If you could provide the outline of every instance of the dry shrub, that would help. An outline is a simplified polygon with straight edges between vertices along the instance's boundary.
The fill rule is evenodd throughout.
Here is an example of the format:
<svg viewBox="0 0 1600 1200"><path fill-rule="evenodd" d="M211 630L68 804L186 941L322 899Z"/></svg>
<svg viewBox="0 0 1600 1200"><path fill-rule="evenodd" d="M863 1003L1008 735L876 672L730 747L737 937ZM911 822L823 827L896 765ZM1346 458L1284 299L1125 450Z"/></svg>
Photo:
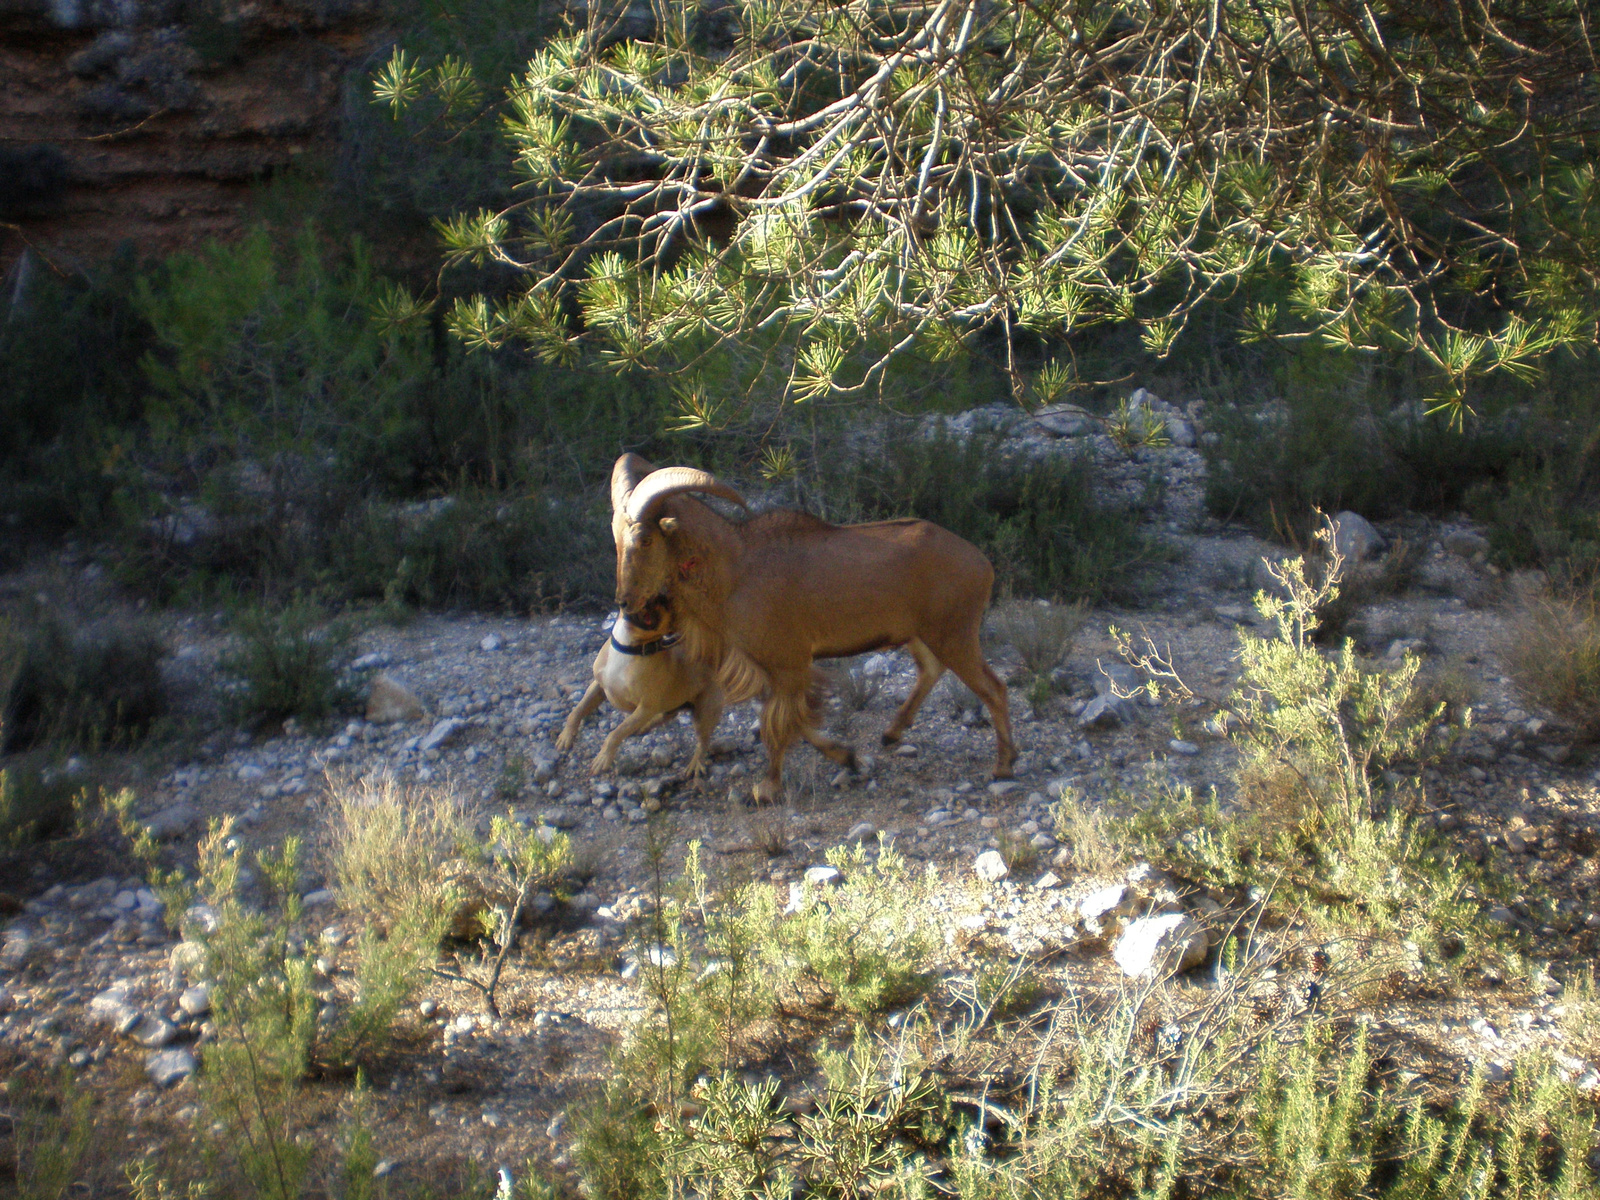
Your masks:
<svg viewBox="0 0 1600 1200"><path fill-rule="evenodd" d="M1524 608L1513 624L1505 649L1505 658L1512 677L1526 697L1573 726L1580 741L1591 742L1600 739L1600 606L1594 593L1577 599L1543 599Z"/></svg>
<svg viewBox="0 0 1600 1200"><path fill-rule="evenodd" d="M382 928L413 905L462 905L462 849L469 836L453 797L445 791L408 789L388 775L356 781L342 780L333 787L335 808L330 831L329 855L343 908Z"/></svg>
<svg viewBox="0 0 1600 1200"><path fill-rule="evenodd" d="M1022 600L1009 600L995 606L988 618L995 635L1015 649L1029 675L1036 678L1047 674L1061 662L1086 623L1086 613L1083 604L1062 605Z"/></svg>
<svg viewBox="0 0 1600 1200"><path fill-rule="evenodd" d="M828 689L840 702L848 714L864 711L874 701L881 691L886 678L886 672L869 673L866 669L867 658L859 657L850 660L830 662L820 667Z"/></svg>

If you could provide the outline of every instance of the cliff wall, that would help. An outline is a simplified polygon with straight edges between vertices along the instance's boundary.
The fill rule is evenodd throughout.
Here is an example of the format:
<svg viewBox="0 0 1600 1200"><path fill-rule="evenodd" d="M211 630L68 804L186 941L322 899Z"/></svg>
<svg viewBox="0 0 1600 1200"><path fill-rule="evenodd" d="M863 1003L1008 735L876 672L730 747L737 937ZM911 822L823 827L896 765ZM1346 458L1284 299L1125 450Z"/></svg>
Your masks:
<svg viewBox="0 0 1600 1200"><path fill-rule="evenodd" d="M100 259L126 241L142 253L162 253L237 230L251 183L334 140L346 77L365 68L384 44L376 0L0 0L0 276L30 247L45 261L68 269Z"/></svg>

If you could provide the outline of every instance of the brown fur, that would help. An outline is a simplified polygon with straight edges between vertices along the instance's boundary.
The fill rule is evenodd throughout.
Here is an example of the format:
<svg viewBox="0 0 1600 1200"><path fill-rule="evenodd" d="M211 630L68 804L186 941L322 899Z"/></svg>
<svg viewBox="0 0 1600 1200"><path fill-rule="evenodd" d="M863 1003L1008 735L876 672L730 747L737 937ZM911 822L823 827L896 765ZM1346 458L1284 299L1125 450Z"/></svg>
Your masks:
<svg viewBox="0 0 1600 1200"><path fill-rule="evenodd" d="M631 612L662 596L670 596L686 654L714 666L730 699L765 695L762 729L770 760L767 778L757 788L758 799L774 799L780 790L782 756L797 733L841 764L853 762L853 751L818 732L809 696L815 687L812 661L883 647L905 647L918 662L919 681L883 736L886 744L899 740L944 669L954 670L985 702L997 733L996 777L1009 777L1014 756L1005 688L982 658L977 638L993 584L993 568L979 550L947 530L917 519L838 527L804 513L768 513L737 525L685 493L700 488L656 489L649 506L635 502L639 520L618 505L613 522L618 554L618 603ZM613 496L626 495L651 473L650 463L625 454L613 472Z"/></svg>

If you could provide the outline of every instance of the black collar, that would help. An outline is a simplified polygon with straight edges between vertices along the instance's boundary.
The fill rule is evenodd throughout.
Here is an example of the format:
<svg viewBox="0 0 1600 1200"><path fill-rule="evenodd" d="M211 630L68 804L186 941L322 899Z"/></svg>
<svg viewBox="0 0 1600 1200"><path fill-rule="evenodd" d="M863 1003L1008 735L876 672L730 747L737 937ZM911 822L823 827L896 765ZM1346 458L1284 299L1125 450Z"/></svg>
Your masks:
<svg viewBox="0 0 1600 1200"><path fill-rule="evenodd" d="M680 635L674 631L649 642L637 645L625 645L617 640L613 632L610 636L610 645L620 653L632 656L650 656L670 648L680 640Z"/></svg>

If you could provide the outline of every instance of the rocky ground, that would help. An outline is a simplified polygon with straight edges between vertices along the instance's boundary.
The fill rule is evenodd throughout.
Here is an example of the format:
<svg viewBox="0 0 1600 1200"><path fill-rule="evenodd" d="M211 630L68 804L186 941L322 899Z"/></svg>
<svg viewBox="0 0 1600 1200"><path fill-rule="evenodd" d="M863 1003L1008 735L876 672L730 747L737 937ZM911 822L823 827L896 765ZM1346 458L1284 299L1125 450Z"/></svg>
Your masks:
<svg viewBox="0 0 1600 1200"><path fill-rule="evenodd" d="M131 788L152 831L181 852L211 817L233 816L246 846L270 846L291 833L318 838L334 788L372 776L449 789L483 817L504 810L569 831L583 865L581 891L523 941L494 1021L465 989L436 984L375 1076L382 1169L425 1177L442 1160L517 1161L530 1154L558 1169L569 1163L565 1112L606 1070L606 1049L642 1009L628 927L650 895L647 838L664 838L675 863L691 838L704 843L717 878L797 886L831 846L884 837L909 858L939 870L952 978L980 947L1031 956L1045 988L1116 988L1137 948L1126 925L1143 913L1169 922L1140 936L1212 939L1203 910L1166 892L1159 877L1111 875L1057 847L1051 805L1069 787L1089 810L1125 810L1161 778L1228 795L1236 751L1210 718L1235 678L1238 631L1260 627L1251 604L1263 559L1283 552L1239 530L1172 518L1175 556L1138 610L1096 610L1056 676L1057 693L1035 710L1018 687L1011 696L1022 753L1015 781L989 782L994 734L960 691L941 684L904 745L885 753L875 743L913 677L909 658L886 654L859 661L830 718L868 754L858 777L841 773L804 746L791 755L786 808L754 811L743 803L764 762L749 704L724 716L710 773L698 786L677 781L693 735L681 721L626 744L616 777L591 778L586 767L614 714L604 709L569 756L557 756L553 738L582 689L610 618L594 612L540 617L431 616L362 633L355 670L374 699L368 714L316 733L290 723L255 736L217 721L217 659L229 644L219 615L164 614L169 680L187 733L84 769ZM1415 522L1378 532L1423 548L1407 591L1375 598L1349 624L1363 651L1379 659L1418 650L1439 690L1474 711L1473 729L1427 778L1432 822L1475 860L1494 859L1521 890L1489 915L1530 939L1526 977L1488 977L1448 995L1374 1003L1370 1019L1404 1037L1442 1081L1458 1080L1474 1061L1502 1074L1519 1053L1537 1046L1558 1055L1575 1087L1600 1089L1597 1065L1570 1053L1562 1032L1562 986L1600 952L1600 804L1594 771L1548 714L1532 711L1513 689L1500 658L1512 612L1533 581L1504 579L1484 562L1482 541L1468 526ZM68 855L44 850L12 888L0 960L0 1049L10 1061L64 1066L121 1105L129 1148L171 1149L200 1116L191 1073L212 1031L189 949L172 939L153 893L107 847ZM1168 653L1197 698L1163 705L1117 698L1132 682L1106 631L1115 624ZM350 929L316 856L300 883L335 976ZM84 587L82 576L55 571L10 582L14 588ZM1018 674L1013 651L996 643L990 653L1002 673ZM1216 985L1205 967L1181 978L1194 989ZM319 1093L333 1123L344 1093Z"/></svg>

